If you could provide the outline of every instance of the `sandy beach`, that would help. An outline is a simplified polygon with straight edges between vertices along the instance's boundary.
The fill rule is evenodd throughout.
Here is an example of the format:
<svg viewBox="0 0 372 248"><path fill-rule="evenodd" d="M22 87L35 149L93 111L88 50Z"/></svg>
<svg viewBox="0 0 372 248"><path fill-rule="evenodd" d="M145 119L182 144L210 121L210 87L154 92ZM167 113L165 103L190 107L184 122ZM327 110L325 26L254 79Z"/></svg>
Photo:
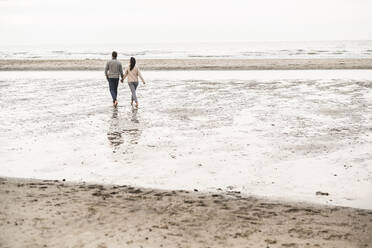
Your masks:
<svg viewBox="0 0 372 248"><path fill-rule="evenodd" d="M372 211L340 207L332 207L319 205L273 201L263 198L245 197L236 191L216 193L205 193L185 191L164 191L132 187L124 185L102 185L81 183L77 184L55 180L38 180L1 178L0 197L0 247L100 247L271 247L372 247Z"/></svg>
<svg viewBox="0 0 372 248"><path fill-rule="evenodd" d="M323 69L372 69L372 59L366 58L355 59L347 58L325 58L323 59L139 59L138 64L143 70L300 70ZM14 59L12 60L0 60L0 71L15 70L103 70L106 60L95 59L67 60L26 60ZM125 66L127 58L119 57Z"/></svg>

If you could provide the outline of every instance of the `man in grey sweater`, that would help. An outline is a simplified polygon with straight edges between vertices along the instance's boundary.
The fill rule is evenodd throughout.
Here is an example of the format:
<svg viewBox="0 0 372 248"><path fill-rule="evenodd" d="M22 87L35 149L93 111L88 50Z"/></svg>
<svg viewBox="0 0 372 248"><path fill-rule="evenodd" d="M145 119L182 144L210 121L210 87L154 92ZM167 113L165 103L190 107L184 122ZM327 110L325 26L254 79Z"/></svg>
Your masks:
<svg viewBox="0 0 372 248"><path fill-rule="evenodd" d="M117 60L117 52L113 51L112 54L112 59L107 62L105 69L105 74L107 79L109 83L109 87L110 91L113 101L115 108L118 104L117 97L117 90L119 81L119 77L123 78L123 71L121 63Z"/></svg>

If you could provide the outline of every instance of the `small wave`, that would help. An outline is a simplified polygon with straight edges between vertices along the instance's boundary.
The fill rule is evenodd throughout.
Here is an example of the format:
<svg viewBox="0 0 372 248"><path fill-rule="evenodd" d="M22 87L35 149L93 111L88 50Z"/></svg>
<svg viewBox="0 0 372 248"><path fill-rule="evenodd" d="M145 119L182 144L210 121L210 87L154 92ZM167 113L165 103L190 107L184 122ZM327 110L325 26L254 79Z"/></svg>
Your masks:
<svg viewBox="0 0 372 248"><path fill-rule="evenodd" d="M260 52L254 51L256 52L242 52L242 54L251 55L262 55L266 53L264 52Z"/></svg>
<svg viewBox="0 0 372 248"><path fill-rule="evenodd" d="M6 81L0 81L0 88L5 88L11 85L11 84L6 83L2 83Z"/></svg>
<svg viewBox="0 0 372 248"><path fill-rule="evenodd" d="M223 58L234 57L231 55L188 55L188 57L193 58Z"/></svg>
<svg viewBox="0 0 372 248"><path fill-rule="evenodd" d="M133 57L134 56L142 56L146 55L146 52L134 52L136 53L131 53ZM130 56L129 54L128 56Z"/></svg>
<svg viewBox="0 0 372 248"><path fill-rule="evenodd" d="M372 88L372 81L359 81L357 82L356 83L356 84L362 87L368 88Z"/></svg>
<svg viewBox="0 0 372 248"><path fill-rule="evenodd" d="M108 53L104 52L75 52L70 54L88 55L107 55L112 53L106 52Z"/></svg>
<svg viewBox="0 0 372 248"><path fill-rule="evenodd" d="M144 50L143 52L151 54L169 54L180 53L184 53L183 51L179 51L163 50Z"/></svg>

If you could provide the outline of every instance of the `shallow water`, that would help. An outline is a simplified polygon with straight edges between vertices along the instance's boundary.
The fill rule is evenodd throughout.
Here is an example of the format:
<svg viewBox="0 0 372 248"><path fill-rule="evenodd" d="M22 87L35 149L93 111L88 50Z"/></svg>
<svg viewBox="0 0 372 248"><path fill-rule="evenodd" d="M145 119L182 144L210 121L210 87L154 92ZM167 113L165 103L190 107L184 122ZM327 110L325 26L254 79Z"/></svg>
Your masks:
<svg viewBox="0 0 372 248"><path fill-rule="evenodd" d="M107 85L102 72L0 72L0 176L64 179L70 181L87 181L103 183L131 184L141 186L168 189L194 189L210 191L239 191L246 194L372 209L372 70L335 70L328 71L211 71L143 72L148 84L137 89L141 108L133 111L129 104L129 90L127 84L121 84L119 90L119 108L112 108ZM327 192L329 196L316 195L316 191Z"/></svg>

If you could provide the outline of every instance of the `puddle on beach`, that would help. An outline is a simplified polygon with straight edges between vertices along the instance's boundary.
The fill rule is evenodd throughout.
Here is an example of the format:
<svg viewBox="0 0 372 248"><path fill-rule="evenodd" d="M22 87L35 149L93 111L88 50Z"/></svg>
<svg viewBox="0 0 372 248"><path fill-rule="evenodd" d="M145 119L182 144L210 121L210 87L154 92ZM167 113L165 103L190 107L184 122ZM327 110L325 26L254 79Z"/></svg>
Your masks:
<svg viewBox="0 0 372 248"><path fill-rule="evenodd" d="M372 71L259 71L143 72L148 84L139 88L140 109L136 110L129 105L130 97L127 84L119 84L119 105L118 109L112 108L107 83L102 77L103 72L0 72L0 176L51 179L65 179L69 181L85 181L103 183L128 184L166 189L195 189L209 191L225 190L276 198L367 208L372 209ZM317 191L326 192L330 195L316 195Z"/></svg>

